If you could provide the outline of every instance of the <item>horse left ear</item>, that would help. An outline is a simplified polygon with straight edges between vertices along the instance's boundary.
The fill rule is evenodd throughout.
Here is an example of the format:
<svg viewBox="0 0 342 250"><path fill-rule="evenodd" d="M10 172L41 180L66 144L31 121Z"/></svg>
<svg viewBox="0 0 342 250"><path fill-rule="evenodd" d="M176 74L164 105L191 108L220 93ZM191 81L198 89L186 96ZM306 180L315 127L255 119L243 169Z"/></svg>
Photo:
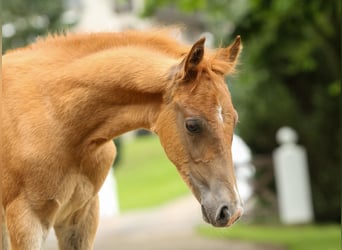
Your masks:
<svg viewBox="0 0 342 250"><path fill-rule="evenodd" d="M198 65L199 65L203 58L204 52L204 48L205 38L201 38L201 39L196 42L195 42L190 51L182 62L182 74L181 76L182 80L187 81L195 80L197 76L199 69Z"/></svg>
<svg viewBox="0 0 342 250"><path fill-rule="evenodd" d="M236 66L234 65L236 64L240 53L242 49L242 46L241 37L238 35L235 39L233 43L226 48L220 49L217 56L218 58L227 62L231 63L232 66Z"/></svg>

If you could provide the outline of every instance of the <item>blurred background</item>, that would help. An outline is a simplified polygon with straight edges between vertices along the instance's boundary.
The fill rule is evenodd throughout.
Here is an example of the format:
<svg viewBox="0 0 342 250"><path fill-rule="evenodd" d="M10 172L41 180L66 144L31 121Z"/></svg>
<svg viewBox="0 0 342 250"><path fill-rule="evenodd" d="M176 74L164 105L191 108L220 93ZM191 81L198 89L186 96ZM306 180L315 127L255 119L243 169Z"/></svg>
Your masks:
<svg viewBox="0 0 342 250"><path fill-rule="evenodd" d="M130 29L146 29L154 26L183 25L182 39L191 43L202 36L207 36L207 45L213 47L228 45L236 35L241 35L244 47L237 75L226 79L240 120L235 133L248 145L251 155L249 162L253 167L253 178L247 179L253 194L247 197L248 212L239 224L230 229L218 230L203 226L195 226L195 232L202 237L232 239L249 242L268 243L284 246L288 249L339 249L340 243L339 227L341 216L341 123L341 2L318 0L305 1L283 0L241 0L237 1L211 0L186 0L182 1L160 0L74 0L52 1L38 0L32 1L13 0L2 2L2 53L32 42L39 36L45 36L49 33L63 33L70 30L74 32L87 31L120 31ZM119 208L116 213L121 214L160 207L190 194L172 165L168 161L155 137L141 131L115 140L119 148L119 161L114 165L115 179L113 185L117 187ZM284 126L291 127L298 137L297 143L304 149L305 153L309 201L312 207L313 217L306 223L290 223L286 226L281 217L279 198L280 187L276 182L275 163L273 154L279 146L276 137L278 130Z"/></svg>

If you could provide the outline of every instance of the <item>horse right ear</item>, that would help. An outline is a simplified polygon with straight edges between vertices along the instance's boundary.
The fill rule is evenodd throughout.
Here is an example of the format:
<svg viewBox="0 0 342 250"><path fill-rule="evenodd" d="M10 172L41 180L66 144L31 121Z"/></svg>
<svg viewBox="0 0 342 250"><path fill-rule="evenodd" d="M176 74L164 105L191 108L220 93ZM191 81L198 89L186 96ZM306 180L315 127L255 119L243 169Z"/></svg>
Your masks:
<svg viewBox="0 0 342 250"><path fill-rule="evenodd" d="M182 80L186 81L190 81L195 80L198 74L199 70L199 65L203 58L204 52L204 48L205 38L201 38L201 39L196 42L195 42L190 51L186 56L182 62L180 67L181 69L180 76Z"/></svg>

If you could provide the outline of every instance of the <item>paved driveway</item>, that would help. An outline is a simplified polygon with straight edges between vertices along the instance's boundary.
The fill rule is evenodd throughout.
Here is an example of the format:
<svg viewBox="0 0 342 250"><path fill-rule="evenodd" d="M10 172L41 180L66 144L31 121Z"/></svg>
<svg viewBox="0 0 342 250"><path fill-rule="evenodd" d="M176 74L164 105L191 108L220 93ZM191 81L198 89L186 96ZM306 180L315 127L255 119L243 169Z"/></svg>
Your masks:
<svg viewBox="0 0 342 250"><path fill-rule="evenodd" d="M102 218L96 238L94 250L190 250L284 250L285 248L234 241L211 239L200 236L194 232L194 227L202 223L201 212L200 207L192 196L187 196L158 208L127 213L114 218ZM57 250L57 243L52 231L49 236L45 244L44 250Z"/></svg>

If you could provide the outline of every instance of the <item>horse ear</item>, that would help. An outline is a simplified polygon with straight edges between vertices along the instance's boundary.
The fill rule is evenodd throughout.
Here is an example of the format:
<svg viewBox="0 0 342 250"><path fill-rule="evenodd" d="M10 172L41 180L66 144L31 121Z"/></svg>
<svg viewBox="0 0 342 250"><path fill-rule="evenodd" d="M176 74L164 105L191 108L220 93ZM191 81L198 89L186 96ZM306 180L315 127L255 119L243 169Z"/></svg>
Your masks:
<svg viewBox="0 0 342 250"><path fill-rule="evenodd" d="M201 39L196 42L195 42L190 51L182 62L182 73L181 78L186 81L190 81L195 79L199 70L198 67L203 58L204 52L204 48L205 38L201 38Z"/></svg>
<svg viewBox="0 0 342 250"><path fill-rule="evenodd" d="M219 50L218 53L217 57L220 59L230 63L233 67L234 67L237 62L239 55L242 49L241 37L239 36L237 36L232 44L225 48Z"/></svg>

